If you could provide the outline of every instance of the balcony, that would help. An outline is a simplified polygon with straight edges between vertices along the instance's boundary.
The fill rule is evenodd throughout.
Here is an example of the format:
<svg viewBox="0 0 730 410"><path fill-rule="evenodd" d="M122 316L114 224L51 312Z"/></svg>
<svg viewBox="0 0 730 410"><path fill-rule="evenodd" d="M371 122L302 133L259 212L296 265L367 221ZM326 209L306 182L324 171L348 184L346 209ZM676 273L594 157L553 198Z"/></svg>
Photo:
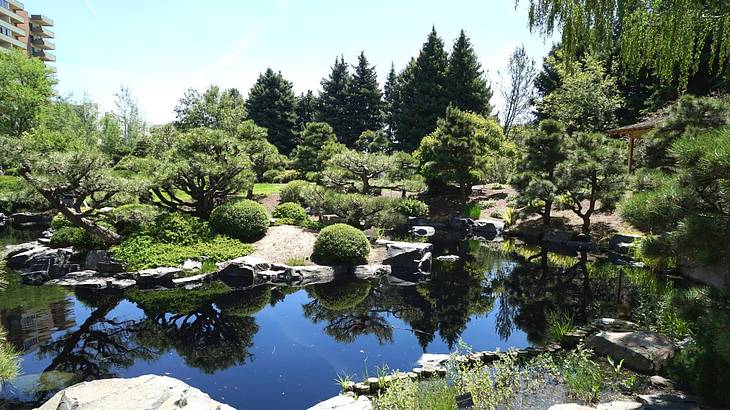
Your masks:
<svg viewBox="0 0 730 410"><path fill-rule="evenodd" d="M43 15L34 15L36 14L32 15L30 19L32 23L41 25L46 26L53 26L54 24L53 20Z"/></svg>
<svg viewBox="0 0 730 410"><path fill-rule="evenodd" d="M31 55L40 59L47 62L54 62L57 60L56 59L55 55L47 51L33 48L31 52Z"/></svg>
<svg viewBox="0 0 730 410"><path fill-rule="evenodd" d="M46 39L42 37L31 36L31 43L34 48L45 50L55 50L55 44L49 40Z"/></svg>
<svg viewBox="0 0 730 410"><path fill-rule="evenodd" d="M15 35L21 37L26 36L26 32L12 24L0 19L0 26L1 26L9 30Z"/></svg>
<svg viewBox="0 0 730 410"><path fill-rule="evenodd" d="M50 38L54 38L55 34L45 26L37 24L31 23L30 25L31 29L31 33L35 36Z"/></svg>
<svg viewBox="0 0 730 410"><path fill-rule="evenodd" d="M12 6L9 8L4 7L0 6L0 16L4 16L8 18L9 18L11 24L21 24L25 22L24 18L12 10Z"/></svg>
<svg viewBox="0 0 730 410"><path fill-rule="evenodd" d="M8 48L10 49L15 48L23 50L26 50L26 44L12 37L4 35L5 34L0 34L0 48Z"/></svg>
<svg viewBox="0 0 730 410"><path fill-rule="evenodd" d="M15 0L6 0L9 5L10 10L16 11L25 9L24 8L24 4L19 1Z"/></svg>

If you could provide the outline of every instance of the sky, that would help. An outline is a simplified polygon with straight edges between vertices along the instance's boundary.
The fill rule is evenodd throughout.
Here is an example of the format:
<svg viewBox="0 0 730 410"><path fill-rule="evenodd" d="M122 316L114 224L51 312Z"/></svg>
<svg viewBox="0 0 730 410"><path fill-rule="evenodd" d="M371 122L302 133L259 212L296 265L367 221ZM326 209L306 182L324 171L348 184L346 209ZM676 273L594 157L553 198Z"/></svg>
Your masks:
<svg viewBox="0 0 730 410"><path fill-rule="evenodd" d="M149 124L162 124L174 120L174 107L188 88L204 89L211 85L238 88L246 95L260 73L269 67L281 72L293 84L295 93L320 89L320 80L328 74L336 56L343 55L347 62L354 63L362 50L377 69L381 87L392 64L400 71L411 57L416 56L433 25L449 49L462 28L469 36L495 92L492 102L499 109L502 103L499 93L499 72L504 73L511 53L521 43L538 66L553 42L530 33L527 24L526 0L521 1L516 10L513 0L238 0L21 0L31 14L44 14L54 20L56 66L59 94L80 100L86 94L105 111L113 109L114 94L122 85L129 86Z"/></svg>

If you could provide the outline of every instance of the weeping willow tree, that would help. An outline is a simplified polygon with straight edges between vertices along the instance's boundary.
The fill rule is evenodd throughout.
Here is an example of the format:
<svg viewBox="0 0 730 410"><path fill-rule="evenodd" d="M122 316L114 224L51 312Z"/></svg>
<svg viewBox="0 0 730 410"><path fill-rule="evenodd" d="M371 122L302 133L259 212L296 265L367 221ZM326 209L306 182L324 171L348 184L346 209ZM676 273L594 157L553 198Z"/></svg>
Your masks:
<svg viewBox="0 0 730 410"><path fill-rule="evenodd" d="M718 73L730 62L730 1L725 0L529 0L529 27L544 36L561 33L564 52L574 57L581 46L587 45L596 50L610 49L617 41L623 63L629 68L637 71L644 67L650 67L663 80L679 79L680 87L685 87L688 77L698 71L702 52L709 49L711 65Z"/></svg>

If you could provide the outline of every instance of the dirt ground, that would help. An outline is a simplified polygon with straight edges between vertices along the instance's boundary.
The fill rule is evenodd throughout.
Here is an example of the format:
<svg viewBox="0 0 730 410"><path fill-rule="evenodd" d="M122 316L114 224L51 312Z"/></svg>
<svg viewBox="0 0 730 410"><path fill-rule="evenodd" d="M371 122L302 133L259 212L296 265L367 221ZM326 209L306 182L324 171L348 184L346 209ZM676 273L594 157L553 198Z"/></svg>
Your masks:
<svg viewBox="0 0 730 410"><path fill-rule="evenodd" d="M316 238L316 234L312 231L306 230L299 227L287 225L273 226L269 228L266 235L258 241L253 243L254 249L253 255L271 262L286 263L286 261L292 258L304 258L308 260L311 256Z"/></svg>

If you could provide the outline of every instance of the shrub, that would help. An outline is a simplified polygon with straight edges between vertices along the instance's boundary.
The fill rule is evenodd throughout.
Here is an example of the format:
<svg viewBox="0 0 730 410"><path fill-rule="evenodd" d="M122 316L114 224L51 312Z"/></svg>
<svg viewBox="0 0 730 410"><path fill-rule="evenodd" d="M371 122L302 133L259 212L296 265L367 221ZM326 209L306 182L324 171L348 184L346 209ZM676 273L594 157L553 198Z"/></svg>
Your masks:
<svg viewBox="0 0 730 410"><path fill-rule="evenodd" d="M193 244L185 245L159 242L147 235L136 235L126 239L119 245L113 248L112 251L115 257L126 262L130 270L136 270L167 266L178 266L188 259L199 260L205 259L212 262L221 262L250 254L253 250L252 246L230 238L218 236L208 241L201 241Z"/></svg>
<svg viewBox="0 0 730 410"><path fill-rule="evenodd" d="M283 170L272 176L272 182L277 183L287 183L296 180L299 176L299 172L295 170Z"/></svg>
<svg viewBox="0 0 730 410"><path fill-rule="evenodd" d="M246 241L254 240L263 236L266 232L270 223L268 213L262 205L254 201L248 200L243 200L222 205L218 207L211 213L210 224L215 232Z"/></svg>
<svg viewBox="0 0 730 410"><path fill-rule="evenodd" d="M346 224L334 224L323 229L318 236L314 245L313 260L324 265L354 265L366 262L366 259L370 252L370 244L362 231Z"/></svg>
<svg viewBox="0 0 730 410"><path fill-rule="evenodd" d="M277 219L288 219L294 221L296 225L305 221L308 217L306 211L299 204L291 202L280 203L272 212L272 216Z"/></svg>
<svg viewBox="0 0 730 410"><path fill-rule="evenodd" d="M377 197L359 194L345 194L319 187L307 190L305 197L308 204L317 212L321 214L334 214L344 219L347 224L357 227L365 226L394 227L403 217L395 211L395 206L400 199L379 196Z"/></svg>
<svg viewBox="0 0 730 410"><path fill-rule="evenodd" d="M206 222L198 218L180 213L168 213L159 215L151 226L145 231L158 242L180 245L190 245L206 239L210 237L210 228Z"/></svg>
<svg viewBox="0 0 730 410"><path fill-rule="evenodd" d="M156 220L161 214L160 210L155 206L143 204L127 204L114 209L110 212L109 217L110 222L114 225L118 232L128 234L135 232L154 225Z"/></svg>
<svg viewBox="0 0 730 410"><path fill-rule="evenodd" d="M603 378L600 366L591 360L592 351L579 345L576 349L566 354L562 362L560 372L565 380L570 395L580 400L588 402L593 402L597 400L603 387Z"/></svg>
<svg viewBox="0 0 730 410"><path fill-rule="evenodd" d="M312 186L313 184L309 182L301 180L296 180L288 182L281 190L280 193L280 201L283 203L289 202L296 203L303 206L307 206L305 196L305 192L308 188Z"/></svg>
<svg viewBox="0 0 730 410"><path fill-rule="evenodd" d="M468 204L465 206L464 211L464 215L466 218L477 219L480 217L482 208L480 204L477 202L473 202L475 203Z"/></svg>
<svg viewBox="0 0 730 410"><path fill-rule="evenodd" d="M0 383L13 378L16 376L19 370L19 363L18 354L6 339L6 335L4 329L0 326Z"/></svg>
<svg viewBox="0 0 730 410"><path fill-rule="evenodd" d="M400 201L398 203L395 207L396 212L405 216L410 217L427 217L429 214L429 206L425 203L419 200L407 198Z"/></svg>
<svg viewBox="0 0 730 410"><path fill-rule="evenodd" d="M72 223L60 213L57 213L52 219L51 224L51 228L55 230L58 230L64 228L70 227L74 227L76 226Z"/></svg>
<svg viewBox="0 0 730 410"><path fill-rule="evenodd" d="M87 250L103 248L104 246L102 241L86 231L82 228L73 226L66 226L55 230L50 241L50 245L57 248L62 247L73 247L83 250Z"/></svg>

